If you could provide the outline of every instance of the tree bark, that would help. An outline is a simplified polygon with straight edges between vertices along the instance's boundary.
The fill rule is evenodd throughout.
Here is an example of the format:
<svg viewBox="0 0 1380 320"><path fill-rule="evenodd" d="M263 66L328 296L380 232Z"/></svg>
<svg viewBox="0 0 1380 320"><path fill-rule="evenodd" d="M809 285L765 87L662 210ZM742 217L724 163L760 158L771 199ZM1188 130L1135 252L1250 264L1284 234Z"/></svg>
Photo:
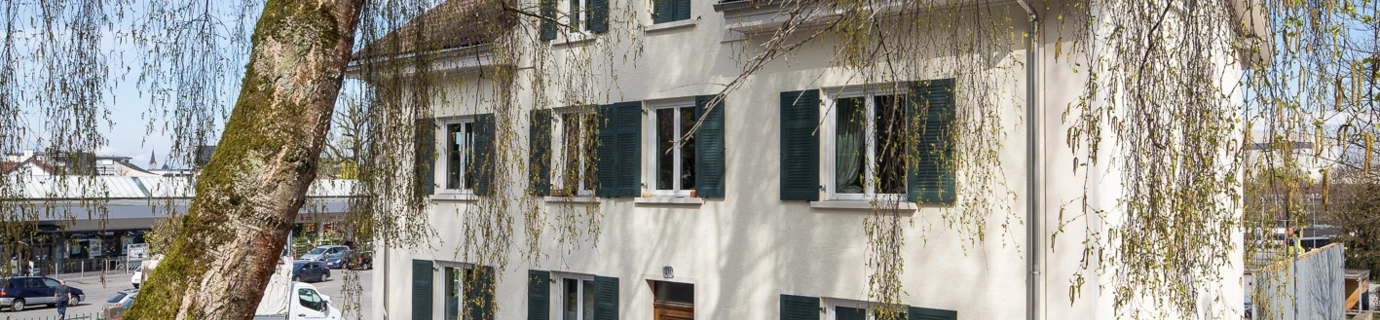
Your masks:
<svg viewBox="0 0 1380 320"><path fill-rule="evenodd" d="M305 200L305 194L315 176L344 72L349 61L363 0L330 0L296 1L271 0L266 3L252 39L253 46L238 99L212 160L201 171L195 184L196 195L169 252L142 287L140 297L126 316L130 319L251 319L275 268L293 222Z"/></svg>

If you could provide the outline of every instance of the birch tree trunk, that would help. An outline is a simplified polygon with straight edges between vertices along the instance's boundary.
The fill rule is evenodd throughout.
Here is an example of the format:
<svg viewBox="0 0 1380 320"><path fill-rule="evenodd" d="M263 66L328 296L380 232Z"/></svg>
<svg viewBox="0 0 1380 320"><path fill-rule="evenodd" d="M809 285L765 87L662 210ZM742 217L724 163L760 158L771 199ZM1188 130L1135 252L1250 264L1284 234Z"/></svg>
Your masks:
<svg viewBox="0 0 1380 320"><path fill-rule="evenodd" d="M140 297L126 317L130 319L251 319L282 251L291 226L305 200L306 191L314 179L344 71L349 61L363 0L320 0L298 1L269 0L252 37L253 46L238 99L212 160L202 169L195 185L196 197L182 222L171 250L141 289Z"/></svg>

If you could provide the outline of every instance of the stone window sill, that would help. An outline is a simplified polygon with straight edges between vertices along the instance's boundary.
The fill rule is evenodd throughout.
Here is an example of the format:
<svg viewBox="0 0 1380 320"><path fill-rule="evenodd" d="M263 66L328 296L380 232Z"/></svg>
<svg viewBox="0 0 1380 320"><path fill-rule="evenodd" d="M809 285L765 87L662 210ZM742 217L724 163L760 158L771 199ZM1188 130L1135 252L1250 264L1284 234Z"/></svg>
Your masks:
<svg viewBox="0 0 1380 320"><path fill-rule="evenodd" d="M553 203L598 203L599 199L595 197L591 196L546 196L542 198L544 202Z"/></svg>
<svg viewBox="0 0 1380 320"><path fill-rule="evenodd" d="M890 209L892 204L879 204L875 207L871 201L859 201L837 200L827 200L823 201L810 201L811 208L820 209L836 209L859 210L886 209ZM918 209L917 205L912 202L901 202L896 204L896 209L907 211L913 211Z"/></svg>
<svg viewBox="0 0 1380 320"><path fill-rule="evenodd" d="M676 21L663 23L657 23L645 26L645 32L654 32L668 30L691 27L695 26L698 19L693 18Z"/></svg>
<svg viewBox="0 0 1380 320"><path fill-rule="evenodd" d="M598 38L597 34L582 32L573 32L565 34L559 39L552 42L553 46L570 46L584 43L594 41Z"/></svg>
<svg viewBox="0 0 1380 320"><path fill-rule="evenodd" d="M430 200L436 202L447 202L451 201L466 202L473 202L478 200L478 196L471 193L442 193L438 194L430 195Z"/></svg>
<svg viewBox="0 0 1380 320"><path fill-rule="evenodd" d="M634 199L634 203L640 205L644 204L649 205L685 205L696 206L701 205L705 202L702 198L690 197L639 197Z"/></svg>

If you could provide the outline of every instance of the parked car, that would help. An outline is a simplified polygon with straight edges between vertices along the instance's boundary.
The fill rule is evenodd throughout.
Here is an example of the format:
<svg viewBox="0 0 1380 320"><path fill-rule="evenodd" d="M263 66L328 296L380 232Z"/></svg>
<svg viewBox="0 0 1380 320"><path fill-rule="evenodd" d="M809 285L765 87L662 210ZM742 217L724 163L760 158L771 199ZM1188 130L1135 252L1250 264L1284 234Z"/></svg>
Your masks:
<svg viewBox="0 0 1380 320"><path fill-rule="evenodd" d="M8 277L0 281L4 283L0 287L0 308L7 307L12 311L16 312L25 310L28 306L45 304L51 306L57 305L54 296L54 291L59 284L58 280L47 277L33 276ZM69 301L69 305L75 306L85 299L85 295L83 291L77 288L69 286L70 292L74 295L74 299Z"/></svg>
<svg viewBox="0 0 1380 320"><path fill-rule="evenodd" d="M109 299L106 302L102 309L102 314L105 315L108 320L119 320L123 318L123 314L129 309L138 293L138 289L129 289L118 292Z"/></svg>
<svg viewBox="0 0 1380 320"><path fill-rule="evenodd" d="M329 280L330 276L330 271L323 262L317 261L297 261L293 263L293 268L291 273L292 277L292 281L316 282Z"/></svg>
<svg viewBox="0 0 1380 320"><path fill-rule="evenodd" d="M306 254L302 256L300 260L313 261L322 261L332 257L344 257L349 250L348 247L340 245L325 245L323 246L319 246L311 250Z"/></svg>
<svg viewBox="0 0 1380 320"><path fill-rule="evenodd" d="M324 260L323 262L328 268L333 269L339 269L343 268L345 263L345 259L340 257L332 257Z"/></svg>
<svg viewBox="0 0 1380 320"><path fill-rule="evenodd" d="M366 269L364 270L372 269L372 251L366 250L362 251L357 251L352 253L346 260L348 268L353 269Z"/></svg>

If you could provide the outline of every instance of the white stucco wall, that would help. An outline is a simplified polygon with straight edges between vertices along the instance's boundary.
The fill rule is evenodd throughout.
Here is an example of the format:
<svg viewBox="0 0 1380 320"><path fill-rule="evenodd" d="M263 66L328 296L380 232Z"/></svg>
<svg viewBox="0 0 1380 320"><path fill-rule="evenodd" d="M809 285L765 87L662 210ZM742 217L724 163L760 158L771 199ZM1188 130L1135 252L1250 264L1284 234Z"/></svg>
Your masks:
<svg viewBox="0 0 1380 320"><path fill-rule="evenodd" d="M539 243L544 256L536 261L522 260L515 251L502 273L497 287L498 319L526 318L528 269L620 277L620 313L624 319L652 319L652 293L646 279L695 283L696 319L777 319L781 294L868 301L867 239L863 225L871 210L813 208L805 201L779 201L780 92L868 84L845 70L830 67L832 40L826 38L772 63L727 97L725 104L726 197L697 204L638 204L632 198L598 199L600 237L571 249L553 239L550 226ZM992 69L1010 79L1001 89L1001 117L1006 133L1000 144L1001 173L1015 198L1009 202L1010 212L992 212L983 228L987 241L964 246L968 235L947 226L943 218L945 206L922 206L910 215L905 232L904 304L957 311L961 319L1018 319L1027 316L1026 226L1018 222L1003 227L1006 215L1025 219L1027 194L1025 68ZM1082 230L1067 230L1052 247L1047 241L1061 222L1056 215L1064 204L1087 195L1095 205L1114 208L1120 188L1116 169L1070 171L1074 152L1065 145L1064 107L1078 98L1087 75L1074 72L1068 59L1055 59L1055 41L1069 41L1047 31L1042 37L1039 111L1042 173L1037 196L1041 205L1039 266L1042 294L1036 311L1046 319L1115 319L1110 294L1098 294L1099 279L1093 270L1078 300L1068 301L1069 277L1080 268ZM711 1L694 1L691 26L642 34L642 55L635 63L613 62L619 76L588 79L582 85L609 92L605 103L691 97L716 93L742 69L741 42L725 42L724 15L713 10ZM437 195L429 220L437 235L427 246L378 254L384 274L374 277L375 304L373 318L410 319L412 259L470 262L470 257L461 256L465 215L471 202ZM474 93L492 91L490 82L470 74L450 78L438 107L436 115L443 118L491 112ZM1011 31L1026 31L1026 14L1012 3L982 10L1012 21ZM1017 37L1004 49L990 54L1006 65L1024 62L1026 51ZM560 210L584 210L586 204L537 201L549 220ZM509 123L525 144L529 119L524 116ZM531 109L531 94L517 94L519 107ZM556 315L559 285L552 285L551 311ZM513 246L525 244L523 231L515 228ZM674 279L662 279L664 265L675 269ZM1059 21L1045 20L1044 30L1058 30ZM526 184L525 172L507 178ZM532 76L529 71L519 71L519 84ZM520 193L526 185L510 185L509 192ZM1094 181L1088 195L1081 189L1086 181ZM441 185L445 178L437 171L436 182ZM524 225L520 212L514 226ZM554 50L576 50L563 44ZM644 149L643 166L650 164ZM650 24L646 13L638 17ZM948 57L929 56L939 62Z"/></svg>

